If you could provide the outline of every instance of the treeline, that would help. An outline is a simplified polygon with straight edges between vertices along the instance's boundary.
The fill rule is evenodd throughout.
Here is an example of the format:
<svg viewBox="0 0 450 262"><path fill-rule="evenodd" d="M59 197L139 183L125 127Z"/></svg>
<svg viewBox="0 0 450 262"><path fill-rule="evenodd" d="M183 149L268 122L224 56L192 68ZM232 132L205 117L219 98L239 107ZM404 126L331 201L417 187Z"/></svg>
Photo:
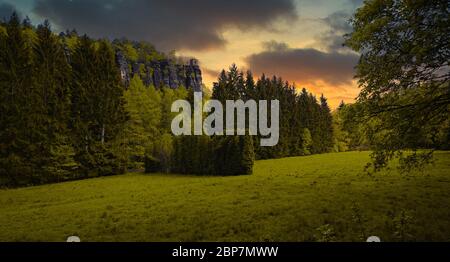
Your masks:
<svg viewBox="0 0 450 262"><path fill-rule="evenodd" d="M181 87L177 89L146 87L138 76L134 77L126 89L123 85L115 55L119 50L136 59L157 59L162 55L146 44L132 45L126 41L93 40L73 32L57 35L53 33L48 22L34 28L27 20L20 22L16 14L9 21L0 25L0 186L19 186L54 182L100 176L120 174L133 169L140 170L144 168L149 172L170 172L191 174L222 175L251 174L255 159L263 159L314 154L336 150L332 116L326 100L323 96L318 100L304 89L298 94L294 87L278 78L267 78L263 76L255 82L250 71L245 76L233 65L228 72L223 71L213 90L212 98L222 101L230 99L280 100L280 141L276 147L260 147L260 136L238 136L224 137L190 136L174 137L171 132L171 122L175 114L170 112L172 103L180 99L187 99L193 103L193 91ZM211 98L204 94L205 99Z"/></svg>
<svg viewBox="0 0 450 262"><path fill-rule="evenodd" d="M0 124L0 184L17 186L53 182L97 176L123 173L127 169L121 136L128 118L125 109L124 90L115 61L115 52L108 41L93 41L87 37L79 38L73 50L69 53L61 38L53 34L47 22L34 28L25 20L22 24L15 13L8 23L4 24L0 37L0 105L1 109Z"/></svg>
<svg viewBox="0 0 450 262"><path fill-rule="evenodd" d="M432 127L426 126L415 126L405 121L402 125L409 125L408 129L408 133L403 133L398 130L390 130L381 126L386 123L387 119L381 120L378 115L371 115L366 112L370 106L360 102L352 104L346 104L342 102L333 114L335 144L338 151L370 150L383 149L388 148L384 146L380 147L379 144L386 140L390 141L389 136L395 135L401 138L405 150L411 150L415 147L419 149L446 150L450 150L450 119L448 118ZM387 112L390 116L388 120L392 123L402 121L408 117L400 114L410 114L407 107L403 112ZM393 123L392 126L397 127Z"/></svg>
<svg viewBox="0 0 450 262"><path fill-rule="evenodd" d="M125 148L129 157L128 162L129 169L140 169L145 168L146 172L151 173L159 172L170 173L208 175L235 175L252 174L254 159L253 139L248 136L218 136L214 137L202 136L173 136L171 132L171 123L175 115L171 110L171 106L174 101L181 99L190 101L193 107L193 89L187 90L183 87L176 89L167 88L157 89L151 85L146 87L137 75L131 81L128 89L125 93L127 111L130 117L126 124L125 130L126 134Z"/></svg>
<svg viewBox="0 0 450 262"><path fill-rule="evenodd" d="M321 96L319 101L304 89L298 94L295 87L279 78L274 77L270 79L263 76L256 81L249 70L245 76L234 64L227 72L223 71L213 89L211 99L219 100L224 106L226 100L241 100L246 101L252 99L256 101L263 100L271 101L276 99L280 101L280 136L278 145L273 147L260 147L261 136L242 136L183 136L172 138L167 137L163 139L165 146L160 148L156 153L147 155L145 167L148 172L157 172L161 171L187 174L228 175L251 174L255 159L267 159L294 156L300 156L337 151L334 134L333 119L330 109L324 96ZM192 89L187 93L187 98L193 108ZM224 118L227 113L224 107ZM247 116L247 127L249 121Z"/></svg>
<svg viewBox="0 0 450 262"><path fill-rule="evenodd" d="M322 95L318 100L313 94L309 93L304 89L297 93L296 88L278 77L268 78L264 75L255 82L253 75L249 70L245 75L239 71L235 65L232 65L228 72L222 71L217 82L214 86L213 91L212 98L220 101L224 104L226 100L236 100L240 99L246 101L251 99L256 101L263 100L271 101L276 99L280 101L280 117L279 121L280 137L278 145L273 147L261 147L259 142L262 136L258 135L253 137L254 141L255 154L257 159L265 159L307 155L330 152L335 149L333 130L333 120L330 108L325 97Z"/></svg>

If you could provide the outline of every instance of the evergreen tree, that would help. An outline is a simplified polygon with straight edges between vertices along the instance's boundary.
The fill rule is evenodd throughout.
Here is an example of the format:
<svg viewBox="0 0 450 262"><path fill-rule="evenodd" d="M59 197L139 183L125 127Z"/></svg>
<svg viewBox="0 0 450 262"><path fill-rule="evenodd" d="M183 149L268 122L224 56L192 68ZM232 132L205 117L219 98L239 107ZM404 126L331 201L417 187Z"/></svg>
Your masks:
<svg viewBox="0 0 450 262"><path fill-rule="evenodd" d="M256 86L252 72L249 70L248 69L245 79L245 90L243 96L243 100L255 99L256 93L256 89L255 91Z"/></svg>
<svg viewBox="0 0 450 262"><path fill-rule="evenodd" d="M213 90L212 99L217 100L221 102L224 104L227 98L226 97L227 76L227 74L225 70L222 70L219 76L218 81L217 83L214 83Z"/></svg>
<svg viewBox="0 0 450 262"><path fill-rule="evenodd" d="M122 162L125 157L121 155L121 142L116 141L119 131L123 128L127 118L124 106L125 102L123 96L124 89L121 83L119 72L115 64L115 57L111 47L107 43L103 42L96 46L92 40L85 36L80 39L74 53L72 60L73 76L74 80L72 86L72 105L71 126L74 134L75 148L77 153L76 158L82 165L85 175L94 176L116 174L124 171L126 163Z"/></svg>
<svg viewBox="0 0 450 262"><path fill-rule="evenodd" d="M185 88L181 88L178 90L174 90L170 88L166 87L165 86L162 90L161 101L161 132L164 133L170 133L171 131L171 123L173 119L177 114L171 112L171 107L173 103L177 100L182 99L187 99L188 97L188 92Z"/></svg>
<svg viewBox="0 0 450 262"><path fill-rule="evenodd" d="M32 95L33 86L32 69L33 59L32 50L24 34L17 14L15 12L6 26L6 34L0 34L0 127L0 177L3 179L2 184L11 185L16 185L32 183L34 176L34 170L36 167L29 161L29 157L38 151L32 143L32 134L30 129L34 128L29 117L29 113L33 112L32 106L29 102Z"/></svg>
<svg viewBox="0 0 450 262"><path fill-rule="evenodd" d="M36 95L33 102L35 125L34 130L40 134L38 140L33 142L39 145L40 153L33 157L41 159L37 162L42 169L40 174L43 181L60 181L72 178L73 172L79 166L74 159L75 152L70 137L68 127L70 108L70 68L65 55L63 48L58 39L51 31L48 21L37 27L37 42L34 49L35 53L35 63L33 76L35 77L36 88L35 89Z"/></svg>
<svg viewBox="0 0 450 262"><path fill-rule="evenodd" d="M301 146L301 150L300 150L298 155L304 156L305 155L310 155L311 153L311 149L313 144L313 140L312 139L311 134L308 128L304 128L301 133L300 135L302 144Z"/></svg>
<svg viewBox="0 0 450 262"><path fill-rule="evenodd" d="M331 113L331 111L328 105L327 100L327 99L322 95L320 99L320 121L321 143L321 148L320 152L322 153L329 152L331 151L334 145L333 134L333 119Z"/></svg>
<svg viewBox="0 0 450 262"><path fill-rule="evenodd" d="M124 138L126 139L126 150L129 160L128 167L132 169L138 169L143 168L144 164L145 155L150 143L150 137L145 128L145 122L144 118L146 114L142 112L145 107L141 107L144 103L143 98L145 95L145 88L142 82L138 77L134 77L131 81L129 87L124 95L126 102L127 102L125 108L129 115L129 118L126 124L124 132L125 132Z"/></svg>
<svg viewBox="0 0 450 262"><path fill-rule="evenodd" d="M253 173L253 167L255 159L255 152L253 144L253 139L249 136L240 136L239 138L240 160L240 169L238 174L243 174L248 175Z"/></svg>

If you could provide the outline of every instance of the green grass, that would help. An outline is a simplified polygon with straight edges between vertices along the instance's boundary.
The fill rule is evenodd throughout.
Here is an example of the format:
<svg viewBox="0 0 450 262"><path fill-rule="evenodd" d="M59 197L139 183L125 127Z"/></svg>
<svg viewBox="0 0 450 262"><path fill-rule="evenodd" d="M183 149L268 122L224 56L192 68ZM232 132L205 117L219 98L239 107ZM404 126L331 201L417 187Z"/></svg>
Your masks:
<svg viewBox="0 0 450 262"><path fill-rule="evenodd" d="M434 166L427 168L425 172L405 175L398 174L395 169L370 176L363 173L363 167L369 158L368 152L351 152L255 162L254 175L237 177L197 177L193 176L133 174L11 190L0 190L0 241L64 241L69 235L79 235L82 241L364 241L369 235L377 235L384 241L450 241L450 152L437 152Z"/></svg>

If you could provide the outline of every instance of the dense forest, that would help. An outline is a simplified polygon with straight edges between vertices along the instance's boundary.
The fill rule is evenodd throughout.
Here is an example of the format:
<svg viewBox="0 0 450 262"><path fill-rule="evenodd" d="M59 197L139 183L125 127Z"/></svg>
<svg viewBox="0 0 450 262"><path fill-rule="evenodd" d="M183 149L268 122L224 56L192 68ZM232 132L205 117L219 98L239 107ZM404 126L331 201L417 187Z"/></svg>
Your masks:
<svg viewBox="0 0 450 262"><path fill-rule="evenodd" d="M146 86L139 75L135 75L127 85L122 82L115 55L120 50L130 61L163 59L168 57L158 52L149 44L132 42L125 40L93 40L86 36L80 36L74 31L55 35L47 22L34 28L27 19L21 22L14 14L9 21L1 25L0 38L1 95L0 166L1 184L11 186L37 184L124 173L128 170L138 170L144 168L149 172L168 172L221 175L251 174L254 159L263 159L328 152L334 150L332 119L331 112L324 97L319 101L305 90L297 94L294 87L276 77L270 79L263 76L255 82L250 71L246 76L233 65L228 72L223 71L209 98L205 93L205 99L212 98L222 101L229 99L281 100L281 130L279 146L271 148L256 146L255 137L248 136L216 137L173 137L170 128L172 119L171 104L178 99L192 100L193 90L181 86L177 88Z"/></svg>
<svg viewBox="0 0 450 262"><path fill-rule="evenodd" d="M322 94L318 102L316 97L304 89L298 94L295 87L277 77L268 78L264 75L255 82L254 78L251 72L244 73L239 71L234 64L228 72L222 71L217 82L213 88L212 98L220 101L224 104L226 100L236 100L240 99L244 101L251 99L256 101L263 100L271 101L272 100L280 100L280 137L278 145L271 147L260 147L257 142L262 137L258 136L254 136L255 153L257 159L265 159L314 154L330 152L334 151L333 122L331 111L326 99Z"/></svg>
<svg viewBox="0 0 450 262"><path fill-rule="evenodd" d="M158 53L151 44L125 40L94 40L86 36L79 36L75 31L58 34L53 33L48 22L34 27L27 18L21 22L16 14L0 26L0 186L22 186L125 173L129 170L145 170L149 172L167 172L208 175L228 175L251 174L254 160L356 150L374 150L374 168L385 166L394 155L404 149L411 149L415 152L425 149L449 149L450 125L448 110L448 79L436 80L429 85L436 86L434 96L425 95L422 88L407 88L398 95L370 95L372 80L371 65L365 65L362 58L358 70L363 91L355 104L342 104L332 112L323 94L318 98L304 89L299 89L278 77L261 76L256 80L250 71L243 73L234 65L221 73L210 94L205 90L203 99L230 100L280 100L280 136L278 145L271 147L261 147L258 142L262 136L174 136L171 132L171 122L175 114L171 112L171 105L175 100L186 99L193 103L193 88L185 87L154 86L138 73L124 83L117 60L118 51L130 61L149 62L164 59L177 59L171 54ZM361 47L360 38L349 36L348 45L358 51ZM432 118L409 112L415 106L424 112L431 110ZM417 154L404 158L405 163L417 163L421 161ZM386 83L397 83L391 79L386 79ZM432 62L432 66L446 64ZM401 101L400 105L392 102Z"/></svg>

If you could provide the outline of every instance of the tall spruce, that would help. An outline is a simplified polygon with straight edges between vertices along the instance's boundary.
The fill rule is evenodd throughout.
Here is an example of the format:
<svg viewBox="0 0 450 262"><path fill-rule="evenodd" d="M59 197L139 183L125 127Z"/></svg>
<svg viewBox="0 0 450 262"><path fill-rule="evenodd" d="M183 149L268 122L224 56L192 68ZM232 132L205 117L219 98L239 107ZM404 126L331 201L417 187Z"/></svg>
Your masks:
<svg viewBox="0 0 450 262"><path fill-rule="evenodd" d="M72 89L72 105L71 126L74 134L75 148L77 153L76 158L82 165L84 175L89 176L108 175L123 172L125 167L123 162L126 157L122 155L120 139L119 132L124 126L127 119L127 115L124 106L125 102L123 96L124 88L121 84L120 76L115 61L115 56L111 47L105 41L96 46L93 41L84 35L80 40L74 52L72 59L73 76Z"/></svg>
<svg viewBox="0 0 450 262"><path fill-rule="evenodd" d="M49 24L47 20L43 25L38 26L37 31L37 42L34 49L35 57L34 75L36 87L35 89L36 95L33 103L35 119L35 125L34 129L40 133L39 140L33 143L40 145L40 153L34 156L40 158L40 165L42 169L40 173L43 182L54 181L60 181L72 178L73 172L78 166L77 162L74 159L75 154L68 128L70 108L70 87L71 75L70 68L63 47L57 37L52 32Z"/></svg>
<svg viewBox="0 0 450 262"><path fill-rule="evenodd" d="M0 124L0 170L1 184L6 185L21 185L31 183L37 178L34 174L35 167L29 159L38 151L33 142L32 128L34 127L29 117L29 113L33 112L32 104L30 101L34 84L32 74L33 56L31 47L25 36L17 14L15 12L9 21L6 25L6 33L0 35Z"/></svg>
<svg viewBox="0 0 450 262"><path fill-rule="evenodd" d="M330 108L328 105L327 99L325 98L323 94L322 95L320 99L320 121L321 143L321 147L320 151L321 153L330 152L333 148L334 144L333 131L333 119Z"/></svg>

